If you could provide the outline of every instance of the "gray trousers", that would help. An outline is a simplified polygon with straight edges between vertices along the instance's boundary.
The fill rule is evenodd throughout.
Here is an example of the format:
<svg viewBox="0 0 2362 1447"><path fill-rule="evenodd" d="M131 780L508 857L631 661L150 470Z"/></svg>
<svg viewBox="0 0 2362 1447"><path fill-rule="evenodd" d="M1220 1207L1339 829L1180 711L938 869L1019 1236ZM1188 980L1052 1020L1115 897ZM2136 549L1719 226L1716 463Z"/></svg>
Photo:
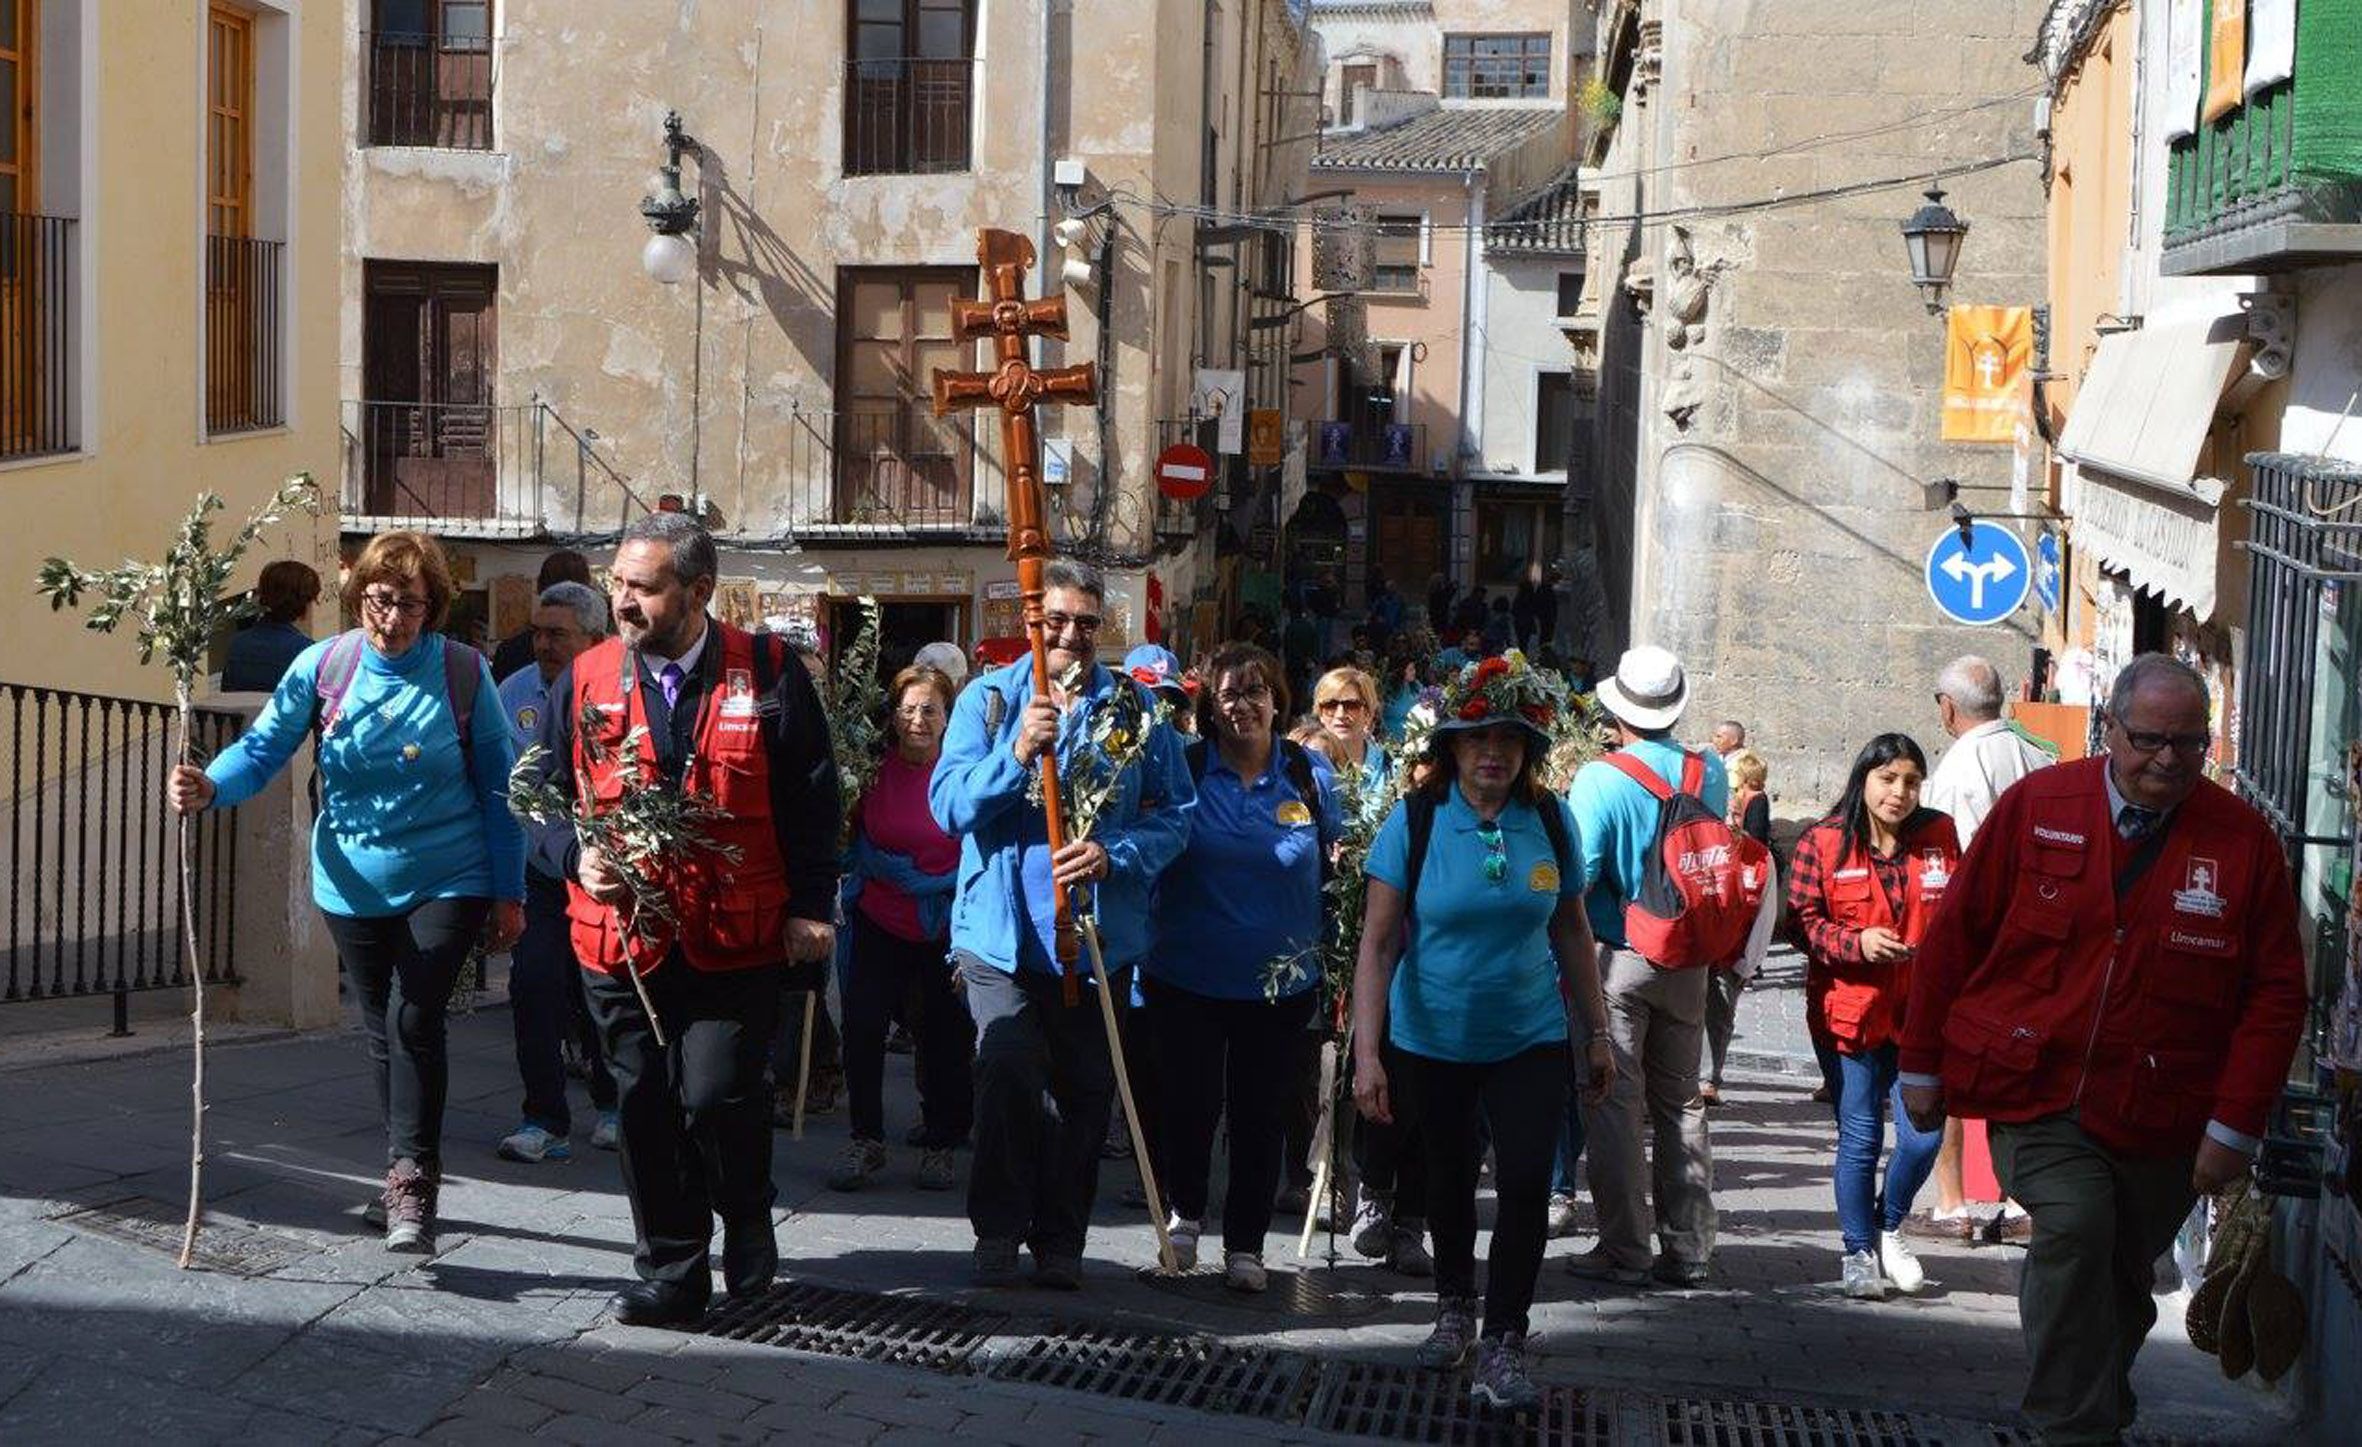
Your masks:
<svg viewBox="0 0 2362 1447"><path fill-rule="evenodd" d="M1704 1074L1707 1081L1719 1089L1723 1082L1724 1068L1729 1046L1734 1034L1737 1007L1746 982L1733 970L1711 970L1705 1011L1706 1053Z"/></svg>
<svg viewBox="0 0 2362 1447"><path fill-rule="evenodd" d="M1649 1267L1652 1195L1655 1227L1664 1255L1680 1263L1705 1264L1714 1245L1715 1213L1711 1199L1711 1151L1699 1077L1710 971L1704 969L1662 970L1627 950L1602 947L1602 974L1616 1081L1606 1101L1583 1105L1588 1171L1599 1227L1599 1250L1620 1266L1637 1269ZM1643 1177L1644 1126L1653 1146L1653 1169Z"/></svg>

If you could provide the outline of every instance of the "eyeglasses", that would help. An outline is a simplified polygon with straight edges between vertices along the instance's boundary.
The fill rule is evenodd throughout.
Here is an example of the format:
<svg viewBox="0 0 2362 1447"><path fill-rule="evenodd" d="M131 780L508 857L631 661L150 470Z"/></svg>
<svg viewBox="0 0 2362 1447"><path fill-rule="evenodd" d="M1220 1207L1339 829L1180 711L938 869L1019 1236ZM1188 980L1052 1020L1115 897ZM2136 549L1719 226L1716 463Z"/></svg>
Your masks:
<svg viewBox="0 0 2362 1447"><path fill-rule="evenodd" d="M1064 633L1071 630L1084 636L1094 636L1101 628L1103 620L1101 616L1090 614L1068 614L1060 612L1045 613L1043 620L1046 631L1052 633Z"/></svg>
<svg viewBox="0 0 2362 1447"><path fill-rule="evenodd" d="M1272 692L1268 686L1257 685L1243 690L1217 692L1215 699L1217 706L1226 710L1240 705L1267 702L1273 697Z"/></svg>
<svg viewBox="0 0 2362 1447"><path fill-rule="evenodd" d="M2210 733L2201 732L2178 734L2122 729L2123 736L2134 752L2146 755L2154 755L2170 749L2183 756L2199 756L2206 751L2212 741Z"/></svg>
<svg viewBox="0 0 2362 1447"><path fill-rule="evenodd" d="M1367 712L1368 704L1359 698L1333 698L1316 704L1317 710L1324 712L1339 710L1349 713Z"/></svg>
<svg viewBox="0 0 2362 1447"><path fill-rule="evenodd" d="M1482 865L1484 877L1489 883L1500 884L1506 879L1508 867L1504 836L1497 820L1481 824L1478 830L1479 839L1488 851Z"/></svg>
<svg viewBox="0 0 2362 1447"><path fill-rule="evenodd" d="M365 608L381 616L396 614L412 618L423 617L429 609L429 600L379 590L364 592L361 600Z"/></svg>
<svg viewBox="0 0 2362 1447"><path fill-rule="evenodd" d="M920 705L902 707L895 710L896 717L911 721L922 721L943 717L944 711L938 703L928 702Z"/></svg>

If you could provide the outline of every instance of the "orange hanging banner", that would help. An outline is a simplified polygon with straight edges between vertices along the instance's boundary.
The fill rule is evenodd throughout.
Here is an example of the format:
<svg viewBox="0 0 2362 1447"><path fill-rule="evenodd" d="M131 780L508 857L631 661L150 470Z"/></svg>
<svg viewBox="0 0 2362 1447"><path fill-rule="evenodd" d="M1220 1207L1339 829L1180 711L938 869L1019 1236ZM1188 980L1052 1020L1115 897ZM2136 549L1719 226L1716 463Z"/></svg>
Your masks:
<svg viewBox="0 0 2362 1447"><path fill-rule="evenodd" d="M2029 409L2032 344L2031 308L2003 306L1954 306L1949 310L1941 437L1945 441L2009 444L2015 441L2015 428Z"/></svg>
<svg viewBox="0 0 2362 1447"><path fill-rule="evenodd" d="M2238 109L2243 104L2246 58L2247 0L2213 0L2208 44L2207 85L2201 112L2202 120L2211 123Z"/></svg>

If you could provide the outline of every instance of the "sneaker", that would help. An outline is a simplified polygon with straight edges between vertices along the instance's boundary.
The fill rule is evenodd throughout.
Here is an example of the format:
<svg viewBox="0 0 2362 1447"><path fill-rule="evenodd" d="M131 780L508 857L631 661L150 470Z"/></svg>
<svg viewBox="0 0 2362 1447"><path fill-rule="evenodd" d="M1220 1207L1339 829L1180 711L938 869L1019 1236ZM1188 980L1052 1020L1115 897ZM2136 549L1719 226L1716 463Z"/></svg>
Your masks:
<svg viewBox="0 0 2362 1447"><path fill-rule="evenodd" d="M388 1169L382 1201L386 1219L385 1249L405 1253L431 1254L434 1248L435 1216L439 1183L438 1178L411 1158L400 1158Z"/></svg>
<svg viewBox="0 0 2362 1447"><path fill-rule="evenodd" d="M934 1191L950 1190L954 1185L956 1178L952 1152L948 1147L923 1150L914 1182L919 1189Z"/></svg>
<svg viewBox="0 0 2362 1447"><path fill-rule="evenodd" d="M381 1194L372 1198L363 1206L361 1214L365 1225L381 1233L386 1229L387 1217L383 1196Z"/></svg>
<svg viewBox="0 0 2362 1447"><path fill-rule="evenodd" d="M1365 1187L1360 1193L1352 1227L1351 1243L1356 1253L1367 1259L1381 1259L1389 1255L1393 1237L1389 1196L1371 1192Z"/></svg>
<svg viewBox="0 0 2362 1447"><path fill-rule="evenodd" d="M1652 1263L1647 1273L1649 1278L1658 1284L1676 1288L1694 1288L1706 1285L1710 1278L1710 1266L1705 1262L1685 1262L1669 1256L1660 1255Z"/></svg>
<svg viewBox="0 0 2362 1447"><path fill-rule="evenodd" d="M1541 1393L1526 1371L1523 1354L1524 1332L1510 1332L1498 1337L1486 1337L1478 1344L1476 1369L1471 1387L1471 1400L1478 1405L1497 1412L1528 1413L1538 1409Z"/></svg>
<svg viewBox="0 0 2362 1447"><path fill-rule="evenodd" d="M1957 1242L1969 1242L1975 1239L1980 1224L1966 1207L1947 1211L1936 1210L1917 1212L1905 1219L1902 1229L1906 1235Z"/></svg>
<svg viewBox="0 0 2362 1447"><path fill-rule="evenodd" d="M1550 1200L1548 1222L1548 1236L1552 1239L1564 1239L1578 1234L1578 1210L1576 1198L1569 1195L1553 1195Z"/></svg>
<svg viewBox="0 0 2362 1447"><path fill-rule="evenodd" d="M1916 1295L1925 1286L1925 1274L1921 1264L1901 1233L1897 1231L1881 1231L1879 1240L1878 1255L1881 1272L1901 1294Z"/></svg>
<svg viewBox="0 0 2362 1447"><path fill-rule="evenodd" d="M570 1143L563 1137L556 1135L537 1125L528 1123L498 1143L495 1153L502 1159L524 1163L538 1163L546 1161L566 1162L571 1159Z"/></svg>
<svg viewBox="0 0 2362 1447"><path fill-rule="evenodd" d="M1841 1261L1843 1293L1850 1298L1860 1300L1883 1300L1886 1294L1885 1286L1881 1278L1877 1256L1869 1250L1844 1254Z"/></svg>
<svg viewBox="0 0 2362 1447"><path fill-rule="evenodd" d="M1227 1252L1224 1285L1231 1290L1253 1294L1265 1291L1268 1283L1267 1271L1259 1254L1244 1251Z"/></svg>
<svg viewBox="0 0 2362 1447"><path fill-rule="evenodd" d="M1706 1083L1700 1086L1700 1098L1703 1106L1710 1109L1720 1107L1723 1102L1719 1085L1714 1083Z"/></svg>
<svg viewBox="0 0 2362 1447"><path fill-rule="evenodd" d="M1011 1238L979 1238L973 1249L973 1274L976 1285L990 1288L1011 1287L1020 1282L1018 1242Z"/></svg>
<svg viewBox="0 0 2362 1447"><path fill-rule="evenodd" d="M1185 1272L1193 1269L1197 1266L1202 1225L1201 1221L1182 1218L1176 1213L1168 1218L1167 1233L1178 1269Z"/></svg>
<svg viewBox="0 0 2362 1447"><path fill-rule="evenodd" d="M598 1112L597 1122L589 1138L589 1143L595 1150L614 1151L619 1148L619 1114L615 1109Z"/></svg>
<svg viewBox="0 0 2362 1447"><path fill-rule="evenodd" d="M828 1179L827 1184L831 1190L846 1192L861 1190L886 1167L886 1152L882 1141L854 1138L844 1149L838 1168Z"/></svg>
<svg viewBox="0 0 2362 1447"><path fill-rule="evenodd" d="M1386 1258L1388 1268L1401 1275L1424 1279L1434 1274L1434 1262L1424 1242L1424 1224L1405 1221L1397 1224L1393 1229L1390 1248Z"/></svg>
<svg viewBox="0 0 2362 1447"><path fill-rule="evenodd" d="M1620 1286L1638 1286L1646 1284L1649 1278L1647 1269L1624 1266L1602 1248L1595 1247L1591 1250L1568 1258L1565 1269L1571 1274L1580 1278Z"/></svg>
<svg viewBox="0 0 2362 1447"><path fill-rule="evenodd" d="M1419 1366L1431 1370L1446 1371L1458 1368L1467 1361L1472 1350L1476 1331L1476 1302L1473 1298L1445 1297L1439 1299L1436 1323L1430 1334L1416 1349L1416 1360Z"/></svg>

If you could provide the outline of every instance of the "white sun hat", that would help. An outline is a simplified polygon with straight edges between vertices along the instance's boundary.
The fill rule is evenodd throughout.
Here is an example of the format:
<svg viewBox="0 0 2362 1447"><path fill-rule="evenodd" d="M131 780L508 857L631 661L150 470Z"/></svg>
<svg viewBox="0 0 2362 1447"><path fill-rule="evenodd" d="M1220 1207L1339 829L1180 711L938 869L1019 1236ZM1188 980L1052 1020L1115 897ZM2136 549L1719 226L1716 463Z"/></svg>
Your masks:
<svg viewBox="0 0 2362 1447"><path fill-rule="evenodd" d="M1678 659L1670 651L1649 644L1627 650L1619 660L1615 675L1599 685L1597 699L1612 715L1638 731L1655 731L1672 727L1684 710L1688 700L1687 677Z"/></svg>

